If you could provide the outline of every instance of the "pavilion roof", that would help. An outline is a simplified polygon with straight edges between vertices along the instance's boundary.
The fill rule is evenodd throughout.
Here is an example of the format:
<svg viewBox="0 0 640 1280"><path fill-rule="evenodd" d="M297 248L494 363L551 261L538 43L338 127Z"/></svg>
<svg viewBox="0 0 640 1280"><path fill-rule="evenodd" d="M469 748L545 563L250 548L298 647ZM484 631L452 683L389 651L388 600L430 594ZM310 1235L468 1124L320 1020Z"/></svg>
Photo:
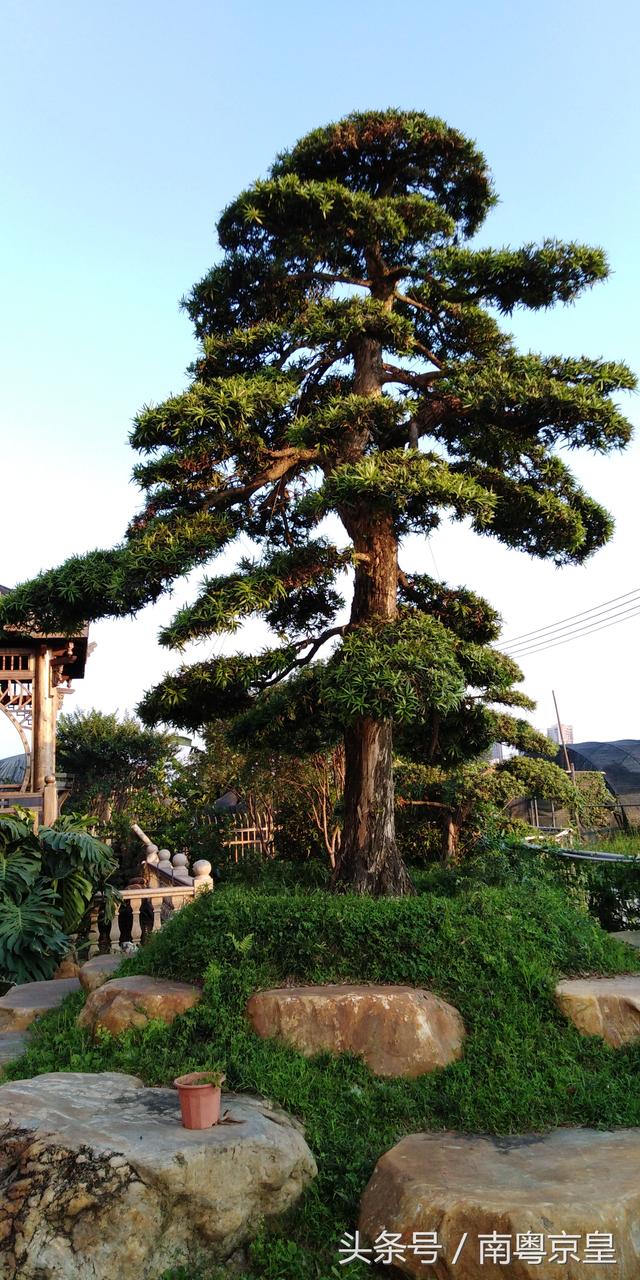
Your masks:
<svg viewBox="0 0 640 1280"><path fill-rule="evenodd" d="M17 628L11 627L4 629L0 626L0 646L9 644L18 648L33 647L33 642L45 640L53 647L58 645L63 646L69 639L73 639L76 659L69 663L68 674L72 674L73 678L83 678L86 664L88 641L88 625L84 625L76 635L70 637L60 634L42 633L34 631L29 633L21 632ZM6 595L10 593L11 589L0 584L0 595Z"/></svg>

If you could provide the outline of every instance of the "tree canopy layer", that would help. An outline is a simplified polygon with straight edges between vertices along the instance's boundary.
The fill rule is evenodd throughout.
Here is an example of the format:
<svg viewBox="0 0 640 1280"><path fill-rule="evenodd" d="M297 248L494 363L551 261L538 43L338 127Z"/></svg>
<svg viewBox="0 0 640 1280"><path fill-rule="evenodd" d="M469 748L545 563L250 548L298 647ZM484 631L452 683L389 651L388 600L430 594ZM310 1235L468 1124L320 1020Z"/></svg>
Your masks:
<svg viewBox="0 0 640 1280"><path fill-rule="evenodd" d="M567 451L583 447L603 454L626 445L631 428L614 401L615 392L633 387L635 378L623 363L518 352L501 319L520 307L538 309L572 301L608 272L601 249L549 239L519 248L478 249L471 242L496 200L485 158L471 141L441 121L413 111L361 112L307 135L223 211L217 227L223 256L184 301L201 346L187 390L138 413L130 441L142 457L133 472L146 500L119 547L76 557L4 598L1 619L13 625L75 627L80 620L131 614L161 594L177 578L248 535L255 550L231 572L206 577L193 604L179 611L160 639L171 648L237 628L257 615L271 626L275 644L256 655L208 658L167 677L142 703L143 716L193 730L214 716L278 717L321 734L328 718L345 735L345 828L334 881L361 892L402 893L410 888L393 836L392 726L430 761L444 734L463 756L466 742L487 737L491 705L517 702L518 667L492 647L499 631L483 603L401 570L397 555L406 534L429 534L444 517L469 521L475 531L560 565L581 563L608 540L610 517L579 485L566 462ZM349 611L342 613L346 569L354 578Z"/></svg>

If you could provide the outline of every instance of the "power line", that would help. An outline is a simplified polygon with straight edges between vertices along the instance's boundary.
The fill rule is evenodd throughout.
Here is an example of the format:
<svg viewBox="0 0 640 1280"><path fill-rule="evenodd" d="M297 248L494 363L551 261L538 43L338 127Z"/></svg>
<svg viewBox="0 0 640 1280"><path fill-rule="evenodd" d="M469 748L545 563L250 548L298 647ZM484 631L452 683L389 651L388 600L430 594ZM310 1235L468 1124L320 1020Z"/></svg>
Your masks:
<svg viewBox="0 0 640 1280"><path fill-rule="evenodd" d="M514 645L519 642L556 629L566 623L585 618L591 614L596 614L604 610L608 610L610 606L634 596L640 596L640 588L636 588L601 604L533 630L516 636L504 643L508 645Z"/></svg>
<svg viewBox="0 0 640 1280"><path fill-rule="evenodd" d="M504 646L509 652L517 652L545 645L560 638L568 632L570 636L577 635L582 631L624 618L628 614L640 607L640 597L623 606L619 606L604 613L599 617L586 618L583 622L569 626L565 625L545 636L533 637L528 641L523 641Z"/></svg>
<svg viewBox="0 0 640 1280"><path fill-rule="evenodd" d="M508 654L517 661L524 657L534 655L587 636L606 629L628 620L633 617L640 616L640 607L634 607L633 609L609 621L602 621L597 625L586 630L577 631L563 638L554 640L553 636L549 637L549 642L540 644L533 648L523 649L518 652Z"/></svg>

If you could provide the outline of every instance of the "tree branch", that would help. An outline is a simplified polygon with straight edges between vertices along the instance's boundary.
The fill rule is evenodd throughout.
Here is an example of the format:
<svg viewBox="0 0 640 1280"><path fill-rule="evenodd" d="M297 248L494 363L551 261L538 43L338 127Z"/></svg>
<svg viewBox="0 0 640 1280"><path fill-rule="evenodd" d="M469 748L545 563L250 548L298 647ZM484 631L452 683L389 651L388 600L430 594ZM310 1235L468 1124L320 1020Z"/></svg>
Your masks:
<svg viewBox="0 0 640 1280"><path fill-rule="evenodd" d="M272 450L270 456L276 461L244 485L227 486L208 498L202 505L203 510L226 505L230 506L251 496L259 489L281 479L289 473L294 473L301 463L319 461L319 456L315 450L290 448L280 450Z"/></svg>
<svg viewBox="0 0 640 1280"><path fill-rule="evenodd" d="M393 365L383 363L384 378L383 382L398 382L411 388L416 387L420 388L429 386L434 381L441 376L442 369L438 369L431 373L419 374L415 374Z"/></svg>
<svg viewBox="0 0 640 1280"><path fill-rule="evenodd" d="M397 291L393 294L395 299L400 302L417 308L426 312L431 315L437 314L433 309L421 301L399 293Z"/></svg>
<svg viewBox="0 0 640 1280"><path fill-rule="evenodd" d="M326 630L313 640L309 638L296 643L296 648L300 649L308 645L312 645L308 653L302 657L295 658L288 666L262 685L263 689L271 687L277 684L294 670L309 664L320 648L331 638L336 635L342 635L348 630L349 624L333 627Z"/></svg>
<svg viewBox="0 0 640 1280"><path fill-rule="evenodd" d="M295 274L292 278L297 280L304 279L314 279L329 283L348 284L371 289L372 281L368 279L362 279L341 274L335 274L327 272L310 271Z"/></svg>

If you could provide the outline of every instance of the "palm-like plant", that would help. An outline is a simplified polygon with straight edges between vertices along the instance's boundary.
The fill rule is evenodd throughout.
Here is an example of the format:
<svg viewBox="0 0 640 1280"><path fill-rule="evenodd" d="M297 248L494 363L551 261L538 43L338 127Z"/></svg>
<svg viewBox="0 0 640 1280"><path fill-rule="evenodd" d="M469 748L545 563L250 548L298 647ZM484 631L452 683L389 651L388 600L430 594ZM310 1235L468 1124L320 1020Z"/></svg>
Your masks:
<svg viewBox="0 0 640 1280"><path fill-rule="evenodd" d="M117 866L111 849L90 835L79 818L60 818L53 827L34 831L29 814L15 816L0 817L0 979L15 982L44 980L51 977L60 959L69 948L71 934L77 930L98 892L104 895L107 914L113 913L116 891L106 882Z"/></svg>

